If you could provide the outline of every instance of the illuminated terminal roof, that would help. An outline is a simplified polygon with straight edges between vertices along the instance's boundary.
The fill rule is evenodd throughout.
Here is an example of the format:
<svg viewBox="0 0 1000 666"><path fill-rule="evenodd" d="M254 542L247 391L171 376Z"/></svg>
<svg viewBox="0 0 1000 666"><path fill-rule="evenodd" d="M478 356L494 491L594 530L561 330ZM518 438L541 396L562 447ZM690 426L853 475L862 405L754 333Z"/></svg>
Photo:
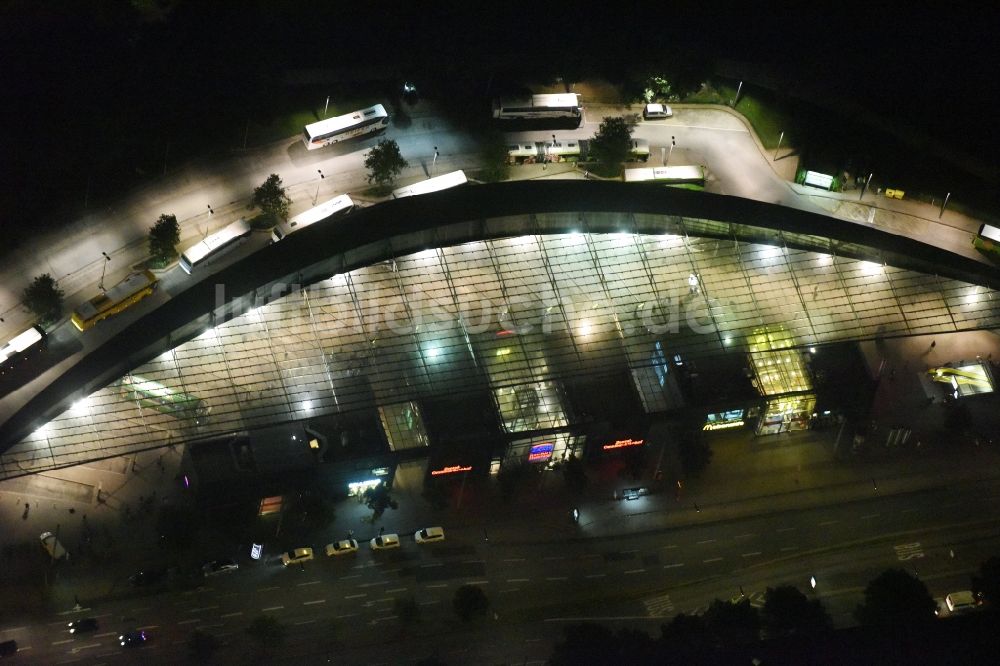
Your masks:
<svg viewBox="0 0 1000 666"><path fill-rule="evenodd" d="M665 354L697 357L730 351L767 352L840 341L998 327L997 292L983 285L878 262L888 251L839 242L847 254L818 251L836 244L819 235L635 210L617 200L624 212L551 212L458 220L454 210L437 221L372 233L377 206L347 218L358 227L338 231L312 226L251 258L256 283L238 263L217 278L234 297L215 309L214 292L187 291L128 329L68 374L83 390L54 387L40 397L52 402L50 415L39 423L26 416L13 425L26 430L0 458L0 478L186 441L360 409L378 409L393 449L416 445L394 421L418 419L420 399L478 391L491 392L507 433L566 425L557 383L569 377L629 370L645 408L651 412L666 408L654 367ZM420 217L433 211L423 199L444 207L475 201L475 187L387 204L379 215ZM972 265L961 261L947 270L960 275ZM286 263L297 257L304 259L293 272ZM807 215L781 209L784 217ZM933 261L933 252L912 261ZM344 239L362 236L353 246Z"/></svg>

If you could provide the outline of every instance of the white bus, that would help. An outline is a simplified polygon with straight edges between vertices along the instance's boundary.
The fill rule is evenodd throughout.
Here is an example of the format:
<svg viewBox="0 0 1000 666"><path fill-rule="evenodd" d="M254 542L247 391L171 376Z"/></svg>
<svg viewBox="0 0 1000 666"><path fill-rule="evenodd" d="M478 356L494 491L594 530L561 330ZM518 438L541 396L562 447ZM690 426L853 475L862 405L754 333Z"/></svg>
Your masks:
<svg viewBox="0 0 1000 666"><path fill-rule="evenodd" d="M995 259L1000 258L1000 228L983 223L973 239L973 246L981 252L990 256Z"/></svg>
<svg viewBox="0 0 1000 666"><path fill-rule="evenodd" d="M494 100L493 109L493 118L499 120L561 119L576 119L578 125L582 117L582 108L579 101L579 96L573 92L562 94L539 94L524 98L515 99L509 98L501 98Z"/></svg>
<svg viewBox="0 0 1000 666"><path fill-rule="evenodd" d="M0 347L0 375L15 364L19 358L23 358L43 345L45 341L45 330L35 325L15 337Z"/></svg>
<svg viewBox="0 0 1000 666"><path fill-rule="evenodd" d="M336 216L345 214L353 210L355 205L348 195L340 195L323 203L292 218L286 222L282 222L274 227L271 232L272 242L277 242L292 233L313 224Z"/></svg>
<svg viewBox="0 0 1000 666"><path fill-rule="evenodd" d="M551 142L537 142L533 144L525 142L517 144L508 145L508 162L512 164L526 164L547 162L576 161L581 157L581 146L579 141L573 140Z"/></svg>
<svg viewBox="0 0 1000 666"><path fill-rule="evenodd" d="M373 106L340 116L330 118L305 126L303 141L307 149L314 150L335 143L367 134L381 131L387 128L389 123L388 115L382 103Z"/></svg>
<svg viewBox="0 0 1000 666"><path fill-rule="evenodd" d="M656 182L671 185L686 185L703 186L705 181L705 172L703 167L694 165L687 166L673 166L645 168L624 169L624 182Z"/></svg>
<svg viewBox="0 0 1000 666"><path fill-rule="evenodd" d="M252 232L251 228L247 222L241 218L183 251L180 258L180 267L190 275L194 268L215 259L233 248Z"/></svg>
<svg viewBox="0 0 1000 666"><path fill-rule="evenodd" d="M398 199L406 197L430 193L462 185L469 181L463 171L459 170L453 172L432 178L407 186L396 189L392 193L393 198Z"/></svg>

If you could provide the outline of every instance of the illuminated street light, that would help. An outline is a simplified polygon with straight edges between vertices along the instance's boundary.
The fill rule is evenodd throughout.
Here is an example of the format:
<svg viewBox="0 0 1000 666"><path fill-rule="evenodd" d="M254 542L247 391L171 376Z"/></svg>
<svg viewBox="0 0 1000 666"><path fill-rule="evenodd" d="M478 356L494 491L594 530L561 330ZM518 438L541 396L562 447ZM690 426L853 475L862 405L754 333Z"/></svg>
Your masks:
<svg viewBox="0 0 1000 666"><path fill-rule="evenodd" d="M106 253L102 251L102 254L106 261L104 263L102 267L102 273L101 278L99 282L99 289L103 292L101 293L106 293L104 287L104 281L106 270L107 265L111 260L110 256Z"/></svg>

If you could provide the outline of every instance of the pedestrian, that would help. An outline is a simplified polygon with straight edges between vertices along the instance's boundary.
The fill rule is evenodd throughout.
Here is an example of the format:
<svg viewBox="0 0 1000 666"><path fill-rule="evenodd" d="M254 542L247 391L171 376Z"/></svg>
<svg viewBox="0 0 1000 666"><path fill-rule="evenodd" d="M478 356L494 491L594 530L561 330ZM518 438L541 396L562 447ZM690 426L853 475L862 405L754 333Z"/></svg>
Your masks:
<svg viewBox="0 0 1000 666"><path fill-rule="evenodd" d="M936 346L936 340L932 340L931 344L930 345L931 349L935 348Z"/></svg>

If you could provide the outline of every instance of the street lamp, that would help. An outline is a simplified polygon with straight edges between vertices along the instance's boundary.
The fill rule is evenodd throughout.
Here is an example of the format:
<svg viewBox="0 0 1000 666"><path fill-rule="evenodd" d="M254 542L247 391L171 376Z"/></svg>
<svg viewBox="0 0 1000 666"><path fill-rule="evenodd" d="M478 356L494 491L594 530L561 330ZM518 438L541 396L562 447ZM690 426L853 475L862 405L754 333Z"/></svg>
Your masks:
<svg viewBox="0 0 1000 666"><path fill-rule="evenodd" d="M666 160L664 166L668 163L673 149L676 145L676 141L675 136L671 136L671 144L668 151Z"/></svg>
<svg viewBox="0 0 1000 666"><path fill-rule="evenodd" d="M324 174L323 174L321 169L317 169L320 177L320 182L317 183L317 188L316 192L314 196L313 205L315 206L317 202L321 181L321 180L325 178Z"/></svg>
<svg viewBox="0 0 1000 666"><path fill-rule="evenodd" d="M434 145L434 155L432 161L432 171L436 171L436 162L439 155L438 147Z"/></svg>
<svg viewBox="0 0 1000 666"><path fill-rule="evenodd" d="M209 215L214 215L214 211L211 205L207 205L207 206L209 213Z"/></svg>
<svg viewBox="0 0 1000 666"><path fill-rule="evenodd" d="M104 287L104 281L106 270L107 265L111 260L110 256L105 252L102 251L102 254L105 259L105 261L102 267L102 273L101 278L99 282L99 289L103 292L101 293L106 293Z"/></svg>

